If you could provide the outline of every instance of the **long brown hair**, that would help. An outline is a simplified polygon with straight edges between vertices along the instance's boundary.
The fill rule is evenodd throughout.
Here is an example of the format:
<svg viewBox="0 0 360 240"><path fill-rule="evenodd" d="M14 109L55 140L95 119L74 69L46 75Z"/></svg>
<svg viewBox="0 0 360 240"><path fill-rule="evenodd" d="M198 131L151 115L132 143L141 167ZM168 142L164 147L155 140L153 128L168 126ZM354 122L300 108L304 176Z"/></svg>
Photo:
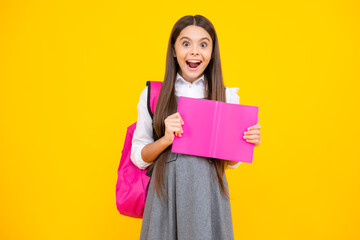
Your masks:
<svg viewBox="0 0 360 240"><path fill-rule="evenodd" d="M154 126L156 133L159 138L163 137L165 133L165 119L170 115L176 112L175 82L177 73L179 70L179 66L177 60L173 55L174 45L178 36L183 29L190 25L198 26L204 28L212 38L213 44L211 59L204 72L205 77L204 81L205 87L204 92L207 88L209 92L205 92L206 99L226 102L225 88L223 83L219 47L217 35L213 25L206 17L199 15L188 15L179 19L175 24L171 32L168 44L165 75L162 87L158 99L154 114ZM151 166L156 168L155 175L155 189L160 199L160 195L159 188L161 188L162 193L167 197L164 190L164 179L166 167L166 161L171 151L171 145L162 152ZM227 163L223 160L211 158L215 175L218 182L224 195L229 198L228 192L226 190L223 179L224 170Z"/></svg>

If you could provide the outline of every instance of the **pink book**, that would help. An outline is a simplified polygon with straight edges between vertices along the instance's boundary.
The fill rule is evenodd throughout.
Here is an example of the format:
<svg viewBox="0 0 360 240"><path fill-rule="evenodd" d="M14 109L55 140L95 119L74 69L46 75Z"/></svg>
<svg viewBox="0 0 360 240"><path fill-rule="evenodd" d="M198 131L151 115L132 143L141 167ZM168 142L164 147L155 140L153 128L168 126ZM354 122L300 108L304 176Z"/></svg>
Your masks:
<svg viewBox="0 0 360 240"><path fill-rule="evenodd" d="M234 161L252 163L254 144L246 141L243 136L248 127L252 126L257 124L258 112L258 106L253 106L229 103L211 100L193 98L180 96L178 103L178 111L184 121L182 138L175 136L172 146L172 152L198 156L215 158Z"/></svg>

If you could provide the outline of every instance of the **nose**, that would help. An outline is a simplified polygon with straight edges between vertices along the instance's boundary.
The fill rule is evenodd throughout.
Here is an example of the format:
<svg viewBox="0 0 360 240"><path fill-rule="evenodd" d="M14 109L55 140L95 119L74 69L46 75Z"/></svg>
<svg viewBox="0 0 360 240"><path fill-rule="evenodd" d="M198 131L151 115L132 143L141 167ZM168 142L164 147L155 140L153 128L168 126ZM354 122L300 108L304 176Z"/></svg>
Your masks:
<svg viewBox="0 0 360 240"><path fill-rule="evenodd" d="M198 55L199 54L196 48L197 47L193 47L191 51L191 55Z"/></svg>

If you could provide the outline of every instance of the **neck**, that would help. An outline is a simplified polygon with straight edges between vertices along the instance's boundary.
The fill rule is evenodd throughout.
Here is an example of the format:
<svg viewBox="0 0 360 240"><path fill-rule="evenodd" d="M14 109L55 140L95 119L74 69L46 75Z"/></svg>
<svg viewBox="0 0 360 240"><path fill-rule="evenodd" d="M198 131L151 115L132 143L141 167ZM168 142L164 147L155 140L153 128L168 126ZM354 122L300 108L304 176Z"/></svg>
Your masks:
<svg viewBox="0 0 360 240"><path fill-rule="evenodd" d="M177 73L186 81L190 83L193 83L194 82L202 77L202 75L205 75L203 74L199 74L201 75L194 79L188 79L184 77L183 78L183 74L179 72Z"/></svg>

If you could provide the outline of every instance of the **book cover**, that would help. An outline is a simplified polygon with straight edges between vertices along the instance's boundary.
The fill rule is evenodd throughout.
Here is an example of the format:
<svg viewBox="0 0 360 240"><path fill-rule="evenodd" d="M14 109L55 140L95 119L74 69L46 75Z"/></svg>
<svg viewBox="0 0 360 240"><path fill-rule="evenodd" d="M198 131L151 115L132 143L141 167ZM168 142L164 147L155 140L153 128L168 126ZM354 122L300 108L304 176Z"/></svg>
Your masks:
<svg viewBox="0 0 360 240"><path fill-rule="evenodd" d="M243 136L248 127L256 125L258 116L258 107L254 106L228 103L211 100L193 98L180 96L178 103L178 111L184 121L182 138L175 136L172 146L172 151L177 153L222 159L227 160L251 163L253 158L254 144L246 141Z"/></svg>

